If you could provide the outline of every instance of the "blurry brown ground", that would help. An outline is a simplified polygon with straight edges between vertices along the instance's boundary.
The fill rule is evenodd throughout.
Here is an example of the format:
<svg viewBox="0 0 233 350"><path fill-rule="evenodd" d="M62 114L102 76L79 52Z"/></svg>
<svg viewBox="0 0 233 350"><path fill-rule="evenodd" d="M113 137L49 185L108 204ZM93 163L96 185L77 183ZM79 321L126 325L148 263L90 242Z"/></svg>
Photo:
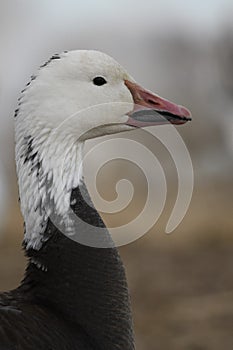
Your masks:
<svg viewBox="0 0 233 350"><path fill-rule="evenodd" d="M137 348L141 350L147 349L154 350L168 349L179 350L197 350L233 349L233 234L233 228L231 204L232 192L230 184L220 185L216 183L213 187L206 187L195 191L189 211L181 225L170 236L163 233L169 209L163 214L158 223L147 235L130 245L120 248L121 253L127 270L132 299L137 344ZM25 261L21 247L23 229L20 214L15 199L11 207L5 236L0 245L0 290L6 290L16 287L23 275ZM126 219L124 212L119 220ZM115 220L106 218L109 224Z"/></svg>

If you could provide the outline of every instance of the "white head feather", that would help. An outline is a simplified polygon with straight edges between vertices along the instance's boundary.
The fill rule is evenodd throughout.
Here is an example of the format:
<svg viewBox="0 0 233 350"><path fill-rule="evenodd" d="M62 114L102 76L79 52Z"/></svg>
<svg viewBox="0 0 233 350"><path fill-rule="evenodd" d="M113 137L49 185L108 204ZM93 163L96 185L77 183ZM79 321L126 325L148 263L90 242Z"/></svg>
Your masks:
<svg viewBox="0 0 233 350"><path fill-rule="evenodd" d="M66 226L71 225L66 215L70 206L70 197L72 189L76 188L80 182L81 176L82 147L85 140L89 138L132 129L133 128L124 124L128 118L127 114L133 107L133 99L131 93L124 83L125 79L132 80L124 69L114 60L105 54L95 51L71 51L57 56L39 69L38 75L34 77L22 94L16 120L16 159L21 207L25 222L25 241L28 247L39 249L45 237L43 236L50 213L51 202L57 216L67 221ZM99 87L93 83L93 79L98 76L104 77L107 83Z"/></svg>

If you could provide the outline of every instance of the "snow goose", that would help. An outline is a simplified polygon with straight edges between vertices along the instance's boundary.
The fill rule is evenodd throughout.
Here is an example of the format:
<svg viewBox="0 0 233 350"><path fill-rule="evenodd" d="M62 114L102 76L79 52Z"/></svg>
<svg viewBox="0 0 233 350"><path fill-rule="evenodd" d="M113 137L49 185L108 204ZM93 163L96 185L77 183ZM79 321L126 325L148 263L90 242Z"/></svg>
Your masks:
<svg viewBox="0 0 233 350"><path fill-rule="evenodd" d="M167 123L181 124L190 119L190 113L186 108L174 104L140 87L117 62L105 54L97 51L80 50L67 52L54 56L40 68L37 74L22 92L18 108L15 115L16 153L16 160L21 208L25 223L24 246L28 261L24 279L16 290L0 294L0 346L2 350L52 349L57 350L116 349L127 350L134 349L134 341L129 294L123 264L106 228L97 211L84 200L88 195L80 169L82 158L82 150L85 140L99 136L132 130L138 127ZM82 232L82 226L75 227L76 239L71 239L55 225L57 217L63 228L69 228L73 221L69 218L70 207L75 214L92 227L103 228L103 242L110 244L106 249L80 243L78 239L89 232ZM159 113L142 113L150 109Z"/></svg>

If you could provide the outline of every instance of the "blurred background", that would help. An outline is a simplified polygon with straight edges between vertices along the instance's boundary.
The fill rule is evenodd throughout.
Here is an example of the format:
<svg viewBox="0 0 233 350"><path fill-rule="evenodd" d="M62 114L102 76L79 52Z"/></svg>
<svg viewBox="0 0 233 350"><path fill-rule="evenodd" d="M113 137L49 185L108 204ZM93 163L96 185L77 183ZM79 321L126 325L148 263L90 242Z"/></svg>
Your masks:
<svg viewBox="0 0 233 350"><path fill-rule="evenodd" d="M23 236L23 223L18 204L17 183L14 160L14 132L13 117L20 91L40 65L53 54L72 49L96 49L108 53L121 63L138 82L162 96L184 105L192 111L194 121L178 129L189 150L193 163L195 180L193 198L184 220L171 235L164 234L165 227L176 198L177 186L176 170L169 155L159 142L147 138L147 134L142 130L123 136L137 140L152 150L161 162L167 178L168 194L165 209L155 226L141 239L120 249L127 271L132 298L137 347L141 350L183 349L198 350L233 349L233 250L232 189L233 129L233 4L231 0L198 0L190 2L182 0L147 1L119 0L56 1L52 0L2 0L0 6L0 42L1 46L0 65L0 290L7 290L16 287L22 277L26 262L21 247ZM114 161L102 169L98 178L98 189L105 199L111 200L115 198L115 185L118 180L125 177L133 183L135 192L133 201L122 213L102 215L109 226L114 226L126 222L137 216L145 203L146 193L146 179L141 170L131 163L123 161ZM98 162L97 156L92 162Z"/></svg>

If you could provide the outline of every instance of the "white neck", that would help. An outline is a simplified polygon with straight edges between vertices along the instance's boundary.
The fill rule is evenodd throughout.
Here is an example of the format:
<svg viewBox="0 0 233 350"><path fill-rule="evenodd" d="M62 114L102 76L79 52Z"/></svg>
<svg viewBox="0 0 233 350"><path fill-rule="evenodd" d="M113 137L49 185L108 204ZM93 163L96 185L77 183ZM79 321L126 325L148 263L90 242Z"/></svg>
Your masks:
<svg viewBox="0 0 233 350"><path fill-rule="evenodd" d="M82 178L82 157L83 143L75 139L72 135L68 135L59 130L58 132L43 128L39 133L35 130L28 135L23 135L19 129L16 138L16 159L21 207L25 222L25 242L27 248L40 249L42 244L46 239L43 235L45 231L49 217L53 214L64 221L66 226L70 225L69 221L65 222L70 206L70 198L72 190L78 186Z"/></svg>

